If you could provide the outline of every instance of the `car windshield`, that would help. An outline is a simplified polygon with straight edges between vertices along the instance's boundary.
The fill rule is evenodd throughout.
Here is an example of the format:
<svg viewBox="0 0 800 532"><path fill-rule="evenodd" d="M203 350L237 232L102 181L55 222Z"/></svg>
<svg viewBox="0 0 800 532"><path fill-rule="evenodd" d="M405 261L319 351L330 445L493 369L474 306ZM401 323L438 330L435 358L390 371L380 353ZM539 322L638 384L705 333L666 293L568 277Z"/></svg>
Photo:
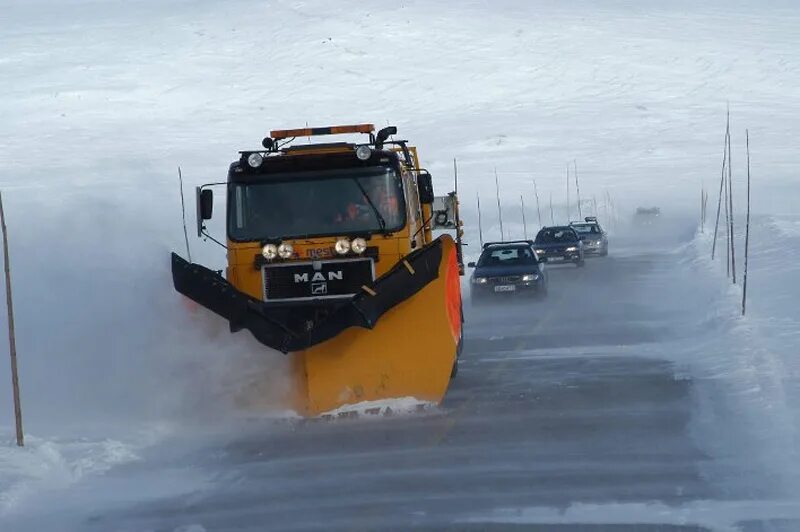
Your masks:
<svg viewBox="0 0 800 532"><path fill-rule="evenodd" d="M536 264L536 258L532 250L527 247L503 247L505 248L488 249L483 251L478 263L478 267L497 265L515 265Z"/></svg>
<svg viewBox="0 0 800 532"><path fill-rule="evenodd" d="M577 233L586 235L591 234L600 234L600 230L598 224L592 224L586 223L588 224L572 224L571 226Z"/></svg>
<svg viewBox="0 0 800 532"><path fill-rule="evenodd" d="M228 230L231 240L242 241L336 235L357 233L396 232L405 225L405 205L401 179L393 169L385 167L373 167L321 172L305 172L270 176L268 181L249 184L235 183L229 187L228 216Z"/></svg>
<svg viewBox="0 0 800 532"><path fill-rule="evenodd" d="M535 243L540 244L565 243L574 242L577 240L575 231L572 228L558 227L556 228L548 228L540 230L536 238Z"/></svg>

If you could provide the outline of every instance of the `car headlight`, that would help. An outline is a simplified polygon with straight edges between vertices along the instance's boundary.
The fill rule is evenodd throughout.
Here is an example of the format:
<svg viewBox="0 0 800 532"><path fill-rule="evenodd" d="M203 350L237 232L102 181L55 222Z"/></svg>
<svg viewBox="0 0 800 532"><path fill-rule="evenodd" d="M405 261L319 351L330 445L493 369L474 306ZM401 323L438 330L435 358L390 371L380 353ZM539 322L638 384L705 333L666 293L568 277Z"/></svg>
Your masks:
<svg viewBox="0 0 800 532"><path fill-rule="evenodd" d="M367 243L365 239L360 237L353 239L350 245L352 251L357 254L363 254L367 247Z"/></svg>
<svg viewBox="0 0 800 532"><path fill-rule="evenodd" d="M263 246L262 250L262 254L264 258L268 260L272 260L276 258L278 254L278 247L274 244L270 244L268 243Z"/></svg>
<svg viewBox="0 0 800 532"><path fill-rule="evenodd" d="M544 254L545 252L545 250L543 249L535 249L535 252L538 254Z"/></svg>
<svg viewBox="0 0 800 532"><path fill-rule="evenodd" d="M538 279L539 275L535 273L531 274L526 274L522 276L522 281L534 281Z"/></svg>
<svg viewBox="0 0 800 532"><path fill-rule="evenodd" d="M565 249L567 250L565 251L569 252L573 252L578 250L578 247L574 246L571 246Z"/></svg>
<svg viewBox="0 0 800 532"><path fill-rule="evenodd" d="M263 162L263 156L259 153L253 153L248 156L247 161L249 166L253 168L260 167Z"/></svg>
<svg viewBox="0 0 800 532"><path fill-rule="evenodd" d="M285 259L291 258L294 252L293 247L290 243L282 243L277 247L277 252L280 258Z"/></svg>
<svg viewBox="0 0 800 532"><path fill-rule="evenodd" d="M483 277L473 277L472 279L472 283L475 284L485 284L488 282L487 278Z"/></svg>
<svg viewBox="0 0 800 532"><path fill-rule="evenodd" d="M335 250L337 254L343 255L347 254L351 250L351 245L349 240L343 238L336 241L335 246Z"/></svg>

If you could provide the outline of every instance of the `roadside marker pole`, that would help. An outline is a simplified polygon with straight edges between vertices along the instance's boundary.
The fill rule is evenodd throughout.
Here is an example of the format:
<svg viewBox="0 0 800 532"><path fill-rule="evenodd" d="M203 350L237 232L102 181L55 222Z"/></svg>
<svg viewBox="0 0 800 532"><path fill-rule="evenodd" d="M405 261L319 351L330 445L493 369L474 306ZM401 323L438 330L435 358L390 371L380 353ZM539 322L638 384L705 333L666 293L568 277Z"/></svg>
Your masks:
<svg viewBox="0 0 800 532"><path fill-rule="evenodd" d="M183 183L181 167L179 165L178 167L179 187L180 191L181 203L183 230L184 235L188 261L192 262L188 237L186 221L185 204L184 198Z"/></svg>
<svg viewBox="0 0 800 532"><path fill-rule="evenodd" d="M505 241L505 234L503 228L502 210L501 207L499 186L499 182L498 173L495 167L494 174L495 172L496 190L496 194L498 211L499 225L500 225L501 241Z"/></svg>
<svg viewBox="0 0 800 532"><path fill-rule="evenodd" d="M478 215L479 235L479 239L481 248L483 247L482 226L481 210L480 201L480 197L478 192L476 192L477 203Z"/></svg>
<svg viewBox="0 0 800 532"><path fill-rule="evenodd" d="M735 241L734 222L733 197L732 183L731 144L730 132L728 136L728 182L729 218L729 227L728 231L729 235L730 255L732 279L733 284L737 284L736 271ZM728 110L728 124L727 129L730 131L730 113Z"/></svg>
<svg viewBox="0 0 800 532"><path fill-rule="evenodd" d="M0 226L2 229L4 257L5 280L6 286L6 298L8 317L9 341L13 396L16 433L16 444L21 447L24 445L24 440L18 372L13 307L8 245L6 225L2 201L2 194L0 191Z"/></svg>
<svg viewBox="0 0 800 532"><path fill-rule="evenodd" d="M570 217L570 194L569 171L569 164L567 164L566 169L566 217L565 224L568 224Z"/></svg>
<svg viewBox="0 0 800 532"><path fill-rule="evenodd" d="M534 178L533 182L535 195L536 200L538 217L540 228L543 226L542 222L540 206L538 192L536 182Z"/></svg>
<svg viewBox="0 0 800 532"><path fill-rule="evenodd" d="M747 207L746 222L745 241L744 262L743 283L742 306L742 316L744 316L746 312L746 302L747 292L748 270L749 243L750 225L750 160L749 137L749 131L746 130L747 167Z"/></svg>
<svg viewBox="0 0 800 532"><path fill-rule="evenodd" d="M520 196L521 206L522 219L523 223L524 235L524 240L528 240L527 226L526 221L525 212L525 208L524 201L522 193Z"/></svg>
<svg viewBox="0 0 800 532"><path fill-rule="evenodd" d="M580 193L577 164L577 160L574 160L574 170L576 187L577 201L577 206L578 210L579 220L583 220L582 213ZM569 220L566 221L569 222Z"/></svg>

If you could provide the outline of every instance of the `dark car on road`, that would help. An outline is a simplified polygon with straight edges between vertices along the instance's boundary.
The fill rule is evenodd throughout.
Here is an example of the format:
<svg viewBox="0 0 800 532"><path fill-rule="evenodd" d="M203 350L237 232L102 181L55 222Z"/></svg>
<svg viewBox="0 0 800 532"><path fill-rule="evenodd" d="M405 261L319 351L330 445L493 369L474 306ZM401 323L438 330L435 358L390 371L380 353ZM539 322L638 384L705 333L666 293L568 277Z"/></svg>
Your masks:
<svg viewBox="0 0 800 532"><path fill-rule="evenodd" d="M647 225L653 224L654 222L658 220L661 214L660 208L656 207L638 207L635 212L634 218L634 222L638 224Z"/></svg>
<svg viewBox="0 0 800 532"><path fill-rule="evenodd" d="M592 216L586 216L583 222L578 221L574 221L569 224L578 234L584 246L584 255L595 255L606 256L608 253L608 242L607 235L598 222L596 217Z"/></svg>
<svg viewBox="0 0 800 532"><path fill-rule="evenodd" d="M539 259L549 263L565 263L570 262L575 264L579 267L584 266L584 246L577 232L571 226L554 226L552 227L543 227L538 233L534 242L535 251Z"/></svg>
<svg viewBox="0 0 800 532"><path fill-rule="evenodd" d="M475 269L471 277L471 299L473 305L497 296L546 296L548 284L546 273L533 248L533 240L520 241L492 242L484 244L481 255L477 263L471 261L468 266Z"/></svg>

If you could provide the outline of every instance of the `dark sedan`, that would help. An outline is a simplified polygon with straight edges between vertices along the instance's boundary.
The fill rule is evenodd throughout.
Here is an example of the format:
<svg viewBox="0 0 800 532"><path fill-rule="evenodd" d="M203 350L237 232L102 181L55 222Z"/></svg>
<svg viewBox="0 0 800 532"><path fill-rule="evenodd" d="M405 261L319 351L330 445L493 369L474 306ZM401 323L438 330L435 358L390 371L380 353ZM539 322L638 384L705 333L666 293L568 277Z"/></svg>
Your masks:
<svg viewBox="0 0 800 532"><path fill-rule="evenodd" d="M473 305L492 297L501 296L545 296L547 292L547 276L533 249L533 241L526 241L485 243L478 263L470 262L468 266L475 269L471 277L471 299Z"/></svg>
<svg viewBox="0 0 800 532"><path fill-rule="evenodd" d="M538 233L535 240L534 245L536 253L540 259L549 263L561 263L570 262L575 264L579 267L584 266L584 248L583 243L577 233L572 227L566 226L555 226L551 227L543 227Z"/></svg>

